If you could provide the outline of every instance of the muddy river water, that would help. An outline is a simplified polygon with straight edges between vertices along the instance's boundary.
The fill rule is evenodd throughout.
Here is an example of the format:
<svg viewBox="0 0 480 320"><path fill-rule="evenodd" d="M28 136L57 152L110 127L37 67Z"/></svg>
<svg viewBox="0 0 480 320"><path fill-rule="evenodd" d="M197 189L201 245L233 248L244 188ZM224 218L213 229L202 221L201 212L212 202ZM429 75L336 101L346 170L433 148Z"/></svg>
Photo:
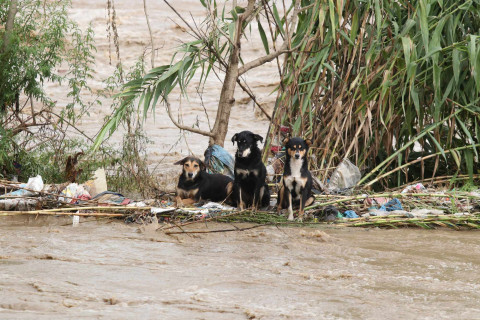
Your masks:
<svg viewBox="0 0 480 320"><path fill-rule="evenodd" d="M121 221L97 221L81 223L73 228L71 218L1 217L0 222L0 319L80 319L84 318L137 319L336 319L480 319L480 238L478 232L430 231L408 229L394 230L284 228L264 227L241 232L233 232L170 236L155 230L157 226L126 225ZM167 157L160 173L179 170L168 164L191 151L202 156L208 139L195 135L188 135L171 150L171 146L179 139L179 133L165 116L164 108L158 107L155 120L149 118L146 125L148 136L153 142L148 151L152 165ZM74 0L71 15L82 27L91 23L96 33L97 61L92 87L97 91L103 87L102 80L112 74L113 66L109 65L108 42L106 34L106 1ZM142 1L117 1L116 5L122 58L126 64L132 64L150 42L144 18ZM171 19L178 21L162 1L148 1L155 40L159 49L156 60L158 64L167 64L176 45L186 38L185 34ZM270 95L278 80L276 65L272 63L253 71L247 75L251 87L263 103L271 105L276 95ZM264 135L268 125L266 121L255 117L251 102L235 105L227 138L240 130L249 129ZM182 106L186 125L198 122L201 128L208 129L208 121L193 88L189 100L171 99L177 110ZM91 137L97 132L104 116L110 113L109 100L104 99L104 106L92 109L90 116L77 125ZM221 83L213 78L207 82L203 102L211 121L214 117ZM185 13L189 11L200 21L203 11L197 0L171 0L179 11ZM48 89L60 108L68 102L61 85L51 84ZM198 224L188 229L212 230L233 227L227 224ZM246 60L261 52L257 43L243 45ZM236 100L241 101L247 95L237 91Z"/></svg>
<svg viewBox="0 0 480 320"><path fill-rule="evenodd" d="M480 241L477 232L458 232L446 230L428 231L407 229L393 230L283 228L265 227L238 232L170 236L155 230L156 226L126 225L120 222L86 222L72 228L70 218L3 218L0 222L0 318L15 319L115 318L120 319L400 319L478 319L480 314ZM212 230L233 228L227 224L200 224L187 229Z"/></svg>

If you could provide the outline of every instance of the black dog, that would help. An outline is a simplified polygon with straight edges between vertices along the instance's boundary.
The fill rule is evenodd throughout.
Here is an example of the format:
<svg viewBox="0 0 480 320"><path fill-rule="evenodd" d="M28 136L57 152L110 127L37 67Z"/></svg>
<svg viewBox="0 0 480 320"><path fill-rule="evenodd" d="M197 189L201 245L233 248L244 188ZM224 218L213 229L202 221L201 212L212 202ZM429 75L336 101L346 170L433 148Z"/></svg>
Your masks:
<svg viewBox="0 0 480 320"><path fill-rule="evenodd" d="M257 145L258 141L262 142L263 138L259 135L253 133L249 131L243 131L236 134L231 138L233 143L237 142L238 148L235 156L235 160L233 197L237 207L242 210L249 207L258 208L259 206L264 207L268 207L270 200L270 193L267 184L265 183L266 175L266 169L261 160L261 152Z"/></svg>
<svg viewBox="0 0 480 320"><path fill-rule="evenodd" d="M177 193L176 200L177 206L188 205L195 203L201 200L208 200L217 202L224 201L231 194L233 186L233 181L230 177L220 174L210 174L205 171L205 165L200 159L193 157L187 157L174 164L183 166L182 174L180 175L177 187Z"/></svg>
<svg viewBox="0 0 480 320"><path fill-rule="evenodd" d="M282 183L277 201L277 211L279 212L283 209L288 208L289 215L288 220L293 220L293 205L299 206L298 220L302 221L305 207L313 203L314 199L311 193L312 185L312 176L308 169L307 153L308 149L311 144L310 140L305 140L301 138L286 138L284 142L286 149L286 158Z"/></svg>

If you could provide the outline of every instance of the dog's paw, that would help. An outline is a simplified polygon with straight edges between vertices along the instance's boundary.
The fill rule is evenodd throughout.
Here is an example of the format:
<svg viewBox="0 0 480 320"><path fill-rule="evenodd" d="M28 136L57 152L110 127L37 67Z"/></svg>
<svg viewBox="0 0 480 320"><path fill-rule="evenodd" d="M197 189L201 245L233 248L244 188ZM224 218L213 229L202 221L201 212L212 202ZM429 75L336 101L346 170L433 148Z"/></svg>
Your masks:
<svg viewBox="0 0 480 320"><path fill-rule="evenodd" d="M177 208L181 208L185 206L183 202L181 201L177 202L176 201L176 206Z"/></svg>
<svg viewBox="0 0 480 320"><path fill-rule="evenodd" d="M294 221L294 217L292 212L290 215L289 213L288 220L290 221Z"/></svg>

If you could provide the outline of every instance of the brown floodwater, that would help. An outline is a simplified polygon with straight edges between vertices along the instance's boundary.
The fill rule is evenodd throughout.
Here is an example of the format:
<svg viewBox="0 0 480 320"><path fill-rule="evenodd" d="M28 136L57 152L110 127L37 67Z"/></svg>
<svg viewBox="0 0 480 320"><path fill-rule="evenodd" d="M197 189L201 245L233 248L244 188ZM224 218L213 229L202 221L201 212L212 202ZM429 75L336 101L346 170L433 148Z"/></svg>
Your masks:
<svg viewBox="0 0 480 320"><path fill-rule="evenodd" d="M23 318L48 319L80 318L161 319L387 319L479 319L480 309L480 240L478 232L459 232L447 230L428 231L415 229L388 230L341 228L286 228L264 227L238 232L233 232L170 236L156 230L156 225L127 225L122 222L86 222L72 228L71 218L9 217L0 219L0 318L17 319ZM231 224L201 224L184 228L202 230L233 229Z"/></svg>

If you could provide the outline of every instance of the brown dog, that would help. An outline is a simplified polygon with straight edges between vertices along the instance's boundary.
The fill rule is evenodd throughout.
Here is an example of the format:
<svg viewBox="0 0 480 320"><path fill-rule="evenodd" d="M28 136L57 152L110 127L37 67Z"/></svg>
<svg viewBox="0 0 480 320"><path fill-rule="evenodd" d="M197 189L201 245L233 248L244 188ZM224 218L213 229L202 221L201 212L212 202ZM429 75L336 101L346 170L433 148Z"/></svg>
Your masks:
<svg viewBox="0 0 480 320"><path fill-rule="evenodd" d="M182 165L182 173L179 177L176 199L177 206L184 206L193 204L202 200L208 200L217 202L221 202L226 200L232 192L233 184L233 180L227 176L222 174L210 174L206 172L205 164L200 159L190 156L175 163L177 165Z"/></svg>

